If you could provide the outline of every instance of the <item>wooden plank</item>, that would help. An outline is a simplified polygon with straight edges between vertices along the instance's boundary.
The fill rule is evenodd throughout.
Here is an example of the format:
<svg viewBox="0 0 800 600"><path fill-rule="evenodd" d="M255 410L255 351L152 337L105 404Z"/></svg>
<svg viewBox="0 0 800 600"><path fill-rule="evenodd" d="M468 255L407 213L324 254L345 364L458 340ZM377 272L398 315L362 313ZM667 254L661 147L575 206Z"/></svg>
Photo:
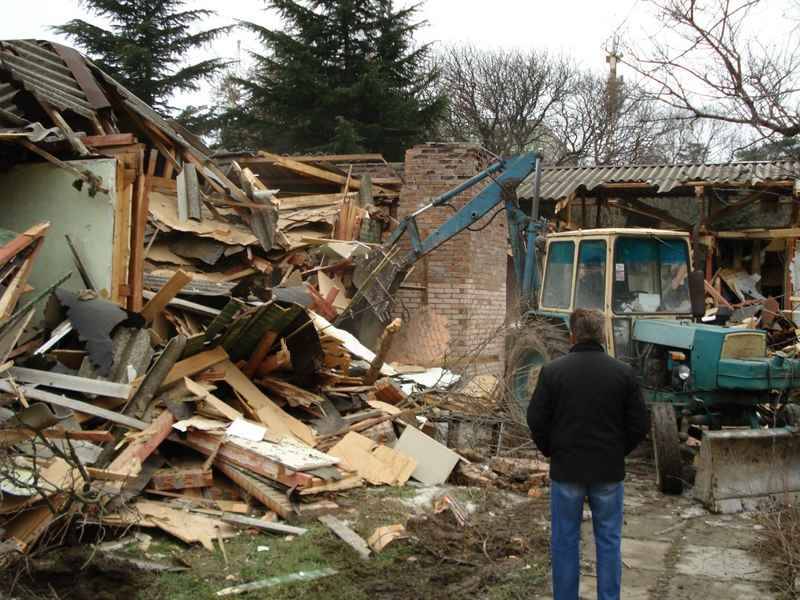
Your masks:
<svg viewBox="0 0 800 600"><path fill-rule="evenodd" d="M210 350L202 352L176 363L169 372L164 380L161 384L160 389L163 389L172 385L185 378L188 378L213 366L228 359L228 356L223 347L217 347Z"/></svg>
<svg viewBox="0 0 800 600"><path fill-rule="evenodd" d="M132 389L131 385L93 379L47 371L20 367L13 367L9 372L15 379L19 381L74 391L116 398L129 399Z"/></svg>
<svg viewBox="0 0 800 600"><path fill-rule="evenodd" d="M175 421L174 416L169 411L165 410L132 441L124 449L111 463L108 467L108 471L124 473L131 477L135 477L140 471L144 462L155 450L172 432L172 426Z"/></svg>
<svg viewBox="0 0 800 600"><path fill-rule="evenodd" d="M248 517L219 511L204 509L189 509L193 512L197 512L214 516L225 522L251 528L258 528L273 532L291 535L304 535L308 530L305 528Z"/></svg>
<svg viewBox="0 0 800 600"><path fill-rule="evenodd" d="M20 296L25 292L26 283L37 257L43 246L44 238L40 238L36 239L33 249L18 268L17 272L12 281L7 283L7 287L0 298L0 319L7 319L13 314Z"/></svg>
<svg viewBox="0 0 800 600"><path fill-rule="evenodd" d="M125 146L137 143L136 137L131 133L118 133L114 134L96 135L83 137L83 142L88 146L96 148L100 148L112 146Z"/></svg>
<svg viewBox="0 0 800 600"><path fill-rule="evenodd" d="M76 134L63 117L60 112L51 106L46 102L40 102L40 104L45 110L52 120L54 125L60 128L64 134L72 148L81 156L88 156L90 153L83 142Z"/></svg>
<svg viewBox="0 0 800 600"><path fill-rule="evenodd" d="M142 430L148 427L148 423L119 413L101 408L89 403L46 392L29 385L18 386L28 399L38 400L86 414L98 417L134 429ZM10 393L15 394L15 390L7 380L0 380L0 390Z"/></svg>
<svg viewBox="0 0 800 600"><path fill-rule="evenodd" d="M312 430L306 425L297 419L286 413L275 404L260 390L229 360L222 364L225 372L224 380L240 394L258 417L260 421L270 429L270 434L276 438L293 437L314 447L316 438Z"/></svg>
<svg viewBox="0 0 800 600"><path fill-rule="evenodd" d="M34 438L38 435L42 435L47 439L65 439L89 441L95 443L105 443L114 439L110 432L102 430L92 431L77 431L54 429L47 429L38 432L30 429L0 429L0 446L12 445L25 440Z"/></svg>
<svg viewBox="0 0 800 600"><path fill-rule="evenodd" d="M344 185L347 181L347 176L331 172L312 165L297 161L291 158L277 155L261 151L258 154L263 157L269 159L274 163L292 172L319 180L339 185ZM377 186L373 186L375 190L378 194L396 194L396 191L390 190ZM353 189L358 190L361 185L360 180L356 178L351 180L349 184Z"/></svg>
<svg viewBox="0 0 800 600"><path fill-rule="evenodd" d="M368 153L363 154L345 154L323 155L309 155L291 156L291 159L300 162L349 162L353 163L362 162L385 162L382 154ZM238 157L236 160L242 164L257 164L270 163L275 162L270 158L266 158L263 156L246 156Z"/></svg>
<svg viewBox="0 0 800 600"><path fill-rule="evenodd" d="M136 189L134 197L134 204L132 208L133 217L128 285L130 290L129 309L135 312L141 311L143 304L143 287L145 252L144 238L149 212L149 198L148 179L142 174L136 181Z"/></svg>
<svg viewBox="0 0 800 600"><path fill-rule="evenodd" d="M290 488L296 487L300 488L312 485L314 479L311 475L290 469L282 464L248 448L229 441L219 445L219 437L205 432L197 431L190 431L182 443L209 457L216 451L214 462L223 461L235 465L253 473L269 478Z"/></svg>
<svg viewBox="0 0 800 600"><path fill-rule="evenodd" d="M149 300L140 313L146 322L151 322L167 305L180 291L185 285L192 281L192 277L179 269L162 288Z"/></svg>
<svg viewBox="0 0 800 600"><path fill-rule="evenodd" d="M317 194L277 198L279 211L334 206L345 200L355 200L358 196L358 192L349 192L343 195L338 193L328 194Z"/></svg>
<svg viewBox="0 0 800 600"><path fill-rule="evenodd" d="M366 541L344 523L332 515L322 515L317 519L328 527L333 533L352 548L360 555L362 559L367 559L371 556L371 551Z"/></svg>
<svg viewBox="0 0 800 600"><path fill-rule="evenodd" d="M239 418L243 418L243 414L232 407L215 396L208 390L187 377L184 380L184 384L187 390L201 401L209 405L214 410L222 415L229 420L233 421Z"/></svg>
<svg viewBox="0 0 800 600"><path fill-rule="evenodd" d="M800 237L800 227L795 227L791 228L765 229L744 229L732 231L722 231L710 232L710 234L718 238L725 239L790 239Z"/></svg>
<svg viewBox="0 0 800 600"><path fill-rule="evenodd" d="M168 306L183 309L187 311L199 314L206 316L215 317L221 313L221 310L209 307L204 305L178 298L173 298L168 302ZM149 300L155 297L156 293L149 290L143 290L142 294L144 298Z"/></svg>
<svg viewBox="0 0 800 600"><path fill-rule="evenodd" d="M229 537L234 537L238 533L232 526L206 515L191 513L184 510L169 506L163 502L158 502L140 499L133 506L134 511L151 521L157 527L187 543L200 542L209 552L214 550L212 540L218 536Z"/></svg>
<svg viewBox="0 0 800 600"><path fill-rule="evenodd" d="M46 234L50 226L50 222L43 222L32 227L20 234L14 239L0 248L0 264L4 264L24 249Z"/></svg>
<svg viewBox="0 0 800 600"><path fill-rule="evenodd" d="M213 475L211 471L198 467L175 467L177 468L160 469L154 474L151 483L154 489L159 490L171 490L191 488L198 488L209 487L213 485Z"/></svg>
<svg viewBox="0 0 800 600"><path fill-rule="evenodd" d="M125 169L122 160L116 158L116 190L113 207L114 215L112 249L111 296L111 301L120 304L122 299L121 286L127 283L130 247L130 215L133 197L133 182L127 182L125 176Z"/></svg>
<svg viewBox="0 0 800 600"><path fill-rule="evenodd" d="M222 457L214 460L214 466L245 492L286 520L296 512L291 502L287 496L251 475L228 463Z"/></svg>
<svg viewBox="0 0 800 600"><path fill-rule="evenodd" d="M109 189L102 184L102 178L99 177L84 169L79 169L72 165L63 161L24 138L22 138L15 141L26 148L26 149L43 158L49 162L71 173L89 185L107 194L110 194Z"/></svg>
<svg viewBox="0 0 800 600"><path fill-rule="evenodd" d="M198 181L196 168L194 164L190 163L184 165L184 169L180 172L184 183L187 202L188 218L198 221L202 221L202 206Z"/></svg>
<svg viewBox="0 0 800 600"><path fill-rule="evenodd" d="M127 481L130 477L127 473L112 471L108 469L102 469L91 467L85 467L88 475L94 480L109 481Z"/></svg>

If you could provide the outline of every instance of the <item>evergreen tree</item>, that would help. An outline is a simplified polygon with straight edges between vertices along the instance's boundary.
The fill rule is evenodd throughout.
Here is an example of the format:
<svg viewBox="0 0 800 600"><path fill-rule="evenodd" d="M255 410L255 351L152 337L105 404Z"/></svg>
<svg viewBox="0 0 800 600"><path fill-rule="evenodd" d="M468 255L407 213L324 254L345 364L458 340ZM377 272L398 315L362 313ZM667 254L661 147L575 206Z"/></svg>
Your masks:
<svg viewBox="0 0 800 600"><path fill-rule="evenodd" d="M176 91L196 91L200 80L211 76L225 66L226 61L217 57L185 66L185 55L193 49L208 43L231 27L223 27L192 33L195 23L215 13L208 10L182 10L185 0L81 0L83 4L96 15L111 21L110 29L105 29L78 18L52 29L67 36L90 56L98 66L147 103L165 113L171 112L170 100Z"/></svg>
<svg viewBox="0 0 800 600"><path fill-rule="evenodd" d="M736 157L740 160L752 161L767 160L795 160L800 159L800 140L796 137L785 137L777 139L769 140L762 143L738 152Z"/></svg>
<svg viewBox="0 0 800 600"><path fill-rule="evenodd" d="M422 24L413 20L418 6L395 10L392 0L271 0L269 5L279 13L284 23L283 30L273 30L252 23L247 25L259 35L266 49L263 54L254 54L255 66L251 77L239 81L245 93L244 100L227 122L246 131L221 131L220 140L224 147L227 140L246 141L252 147L268 147L279 152L381 152L389 159L401 159L405 148L422 140L445 108L444 97L429 92L437 73L427 67L428 45L414 48L413 35Z"/></svg>

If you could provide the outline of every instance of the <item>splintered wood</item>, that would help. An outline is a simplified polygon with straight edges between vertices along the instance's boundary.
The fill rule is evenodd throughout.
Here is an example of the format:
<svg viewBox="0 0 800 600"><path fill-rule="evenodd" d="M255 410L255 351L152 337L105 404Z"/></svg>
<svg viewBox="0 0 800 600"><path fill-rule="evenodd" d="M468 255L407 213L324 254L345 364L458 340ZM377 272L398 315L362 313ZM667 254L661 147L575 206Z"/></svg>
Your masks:
<svg viewBox="0 0 800 600"><path fill-rule="evenodd" d="M406 483L417 465L416 460L385 446L379 445L368 438L355 432L350 432L338 443L329 450L330 455L340 458L344 467L357 473L367 481L375 485L402 485Z"/></svg>

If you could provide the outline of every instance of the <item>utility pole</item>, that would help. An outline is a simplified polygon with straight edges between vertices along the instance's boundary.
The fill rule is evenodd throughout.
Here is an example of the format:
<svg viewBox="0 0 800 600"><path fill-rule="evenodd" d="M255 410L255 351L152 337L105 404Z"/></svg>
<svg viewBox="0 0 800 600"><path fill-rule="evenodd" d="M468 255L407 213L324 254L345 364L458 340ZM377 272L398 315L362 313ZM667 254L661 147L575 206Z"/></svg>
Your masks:
<svg viewBox="0 0 800 600"><path fill-rule="evenodd" d="M613 153L613 143L619 112L619 98L621 78L617 74L617 66L623 55L619 51L619 45L618 40L615 36L611 43L611 48L606 51L606 61L609 66L609 73L607 82L606 105L607 121L608 125L607 130L607 137L605 147L605 156L603 162L609 163Z"/></svg>

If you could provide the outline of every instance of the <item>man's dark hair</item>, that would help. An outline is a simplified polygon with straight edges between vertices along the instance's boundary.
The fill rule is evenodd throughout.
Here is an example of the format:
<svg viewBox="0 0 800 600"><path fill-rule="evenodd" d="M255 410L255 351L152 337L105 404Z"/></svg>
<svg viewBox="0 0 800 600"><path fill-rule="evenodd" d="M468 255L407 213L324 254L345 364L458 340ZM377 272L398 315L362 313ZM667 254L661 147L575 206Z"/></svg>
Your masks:
<svg viewBox="0 0 800 600"><path fill-rule="evenodd" d="M605 341L604 324L604 319L603 314L596 310L580 309L575 310L571 313L569 322L570 330L574 337L577 343L595 343L603 345Z"/></svg>

